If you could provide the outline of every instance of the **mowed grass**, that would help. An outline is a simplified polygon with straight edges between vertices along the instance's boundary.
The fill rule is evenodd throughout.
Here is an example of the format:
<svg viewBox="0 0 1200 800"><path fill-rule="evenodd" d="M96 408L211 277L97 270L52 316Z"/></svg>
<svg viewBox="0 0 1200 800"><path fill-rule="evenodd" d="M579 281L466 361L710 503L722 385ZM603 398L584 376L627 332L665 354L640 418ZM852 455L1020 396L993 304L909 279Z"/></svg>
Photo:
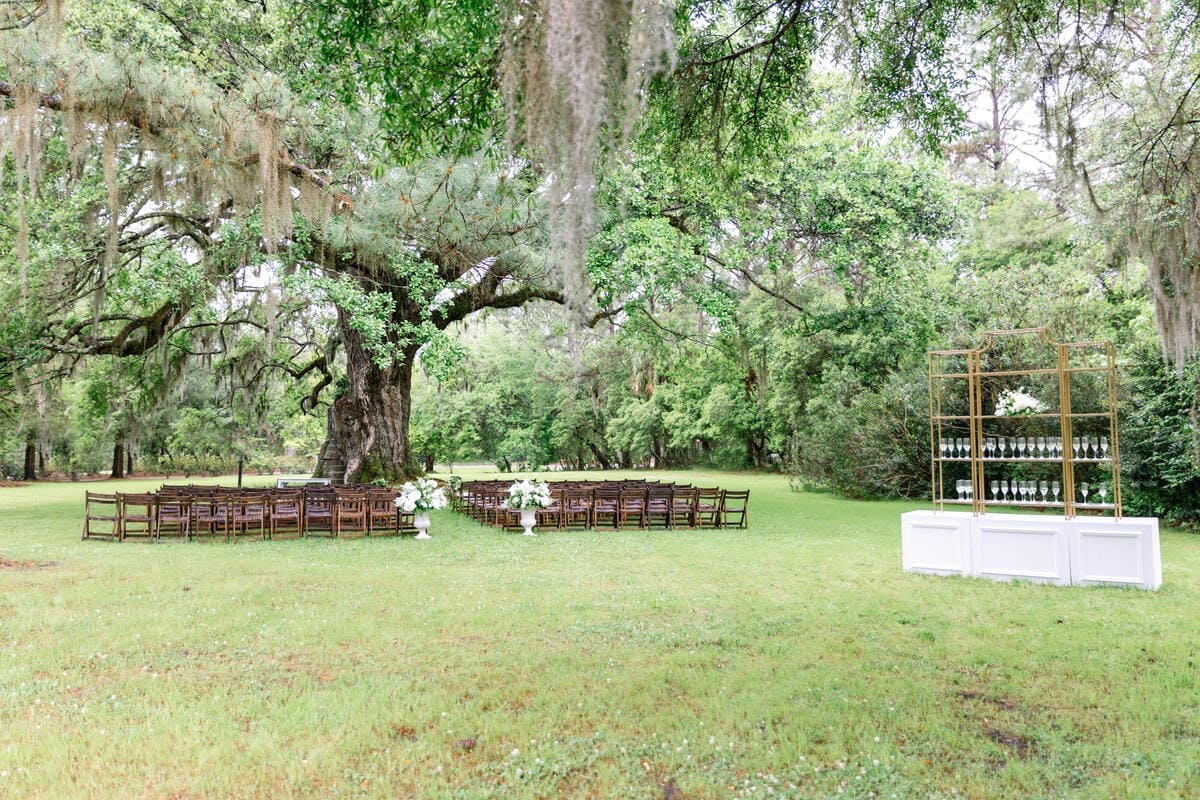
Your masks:
<svg viewBox="0 0 1200 800"><path fill-rule="evenodd" d="M749 531L547 533L533 539L489 529L447 512L434 514L433 541L383 540L128 544L79 541L83 491L116 484L52 484L0 489L0 557L42 566L0 569L0 796L25 798L727 798L731 797L974 798L1200 797L1200 536L1163 531L1164 586L1158 593L1107 588L1063 588L904 574L900 568L899 514L919 504L853 502L825 495L792 493L780 476L684 472L685 481L752 489Z"/></svg>

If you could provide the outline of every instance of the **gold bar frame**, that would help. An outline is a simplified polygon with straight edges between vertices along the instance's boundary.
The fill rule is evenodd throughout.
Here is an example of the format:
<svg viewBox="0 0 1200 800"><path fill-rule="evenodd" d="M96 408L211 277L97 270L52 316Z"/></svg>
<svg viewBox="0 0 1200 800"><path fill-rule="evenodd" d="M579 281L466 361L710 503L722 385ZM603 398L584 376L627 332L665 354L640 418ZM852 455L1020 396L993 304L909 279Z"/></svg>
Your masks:
<svg viewBox="0 0 1200 800"><path fill-rule="evenodd" d="M933 350L928 352L931 498L935 511L945 511L945 460L939 450L946 423L965 422L970 443L969 464L972 489L971 510L976 515L985 514L988 504L985 493L984 420L995 418L983 412L983 381L988 378L1041 374L1058 374L1059 406L1057 414L1032 415L1043 418L1057 416L1064 447L1061 462L1064 517L1073 519L1081 510L1076 502L1075 451L1071 445L1075 418L1107 417L1109 443L1108 467L1113 494L1111 509L1116 519L1122 517L1122 499L1120 483L1120 454L1117 418L1118 410L1115 348L1108 341L1055 342L1045 327L984 332L979 348ZM1028 370L984 370L985 356L998 339L1018 336L1037 336L1056 353L1055 366L1033 366ZM1108 403L1107 411L1074 413L1072 405L1071 380L1073 375L1104 372ZM943 414L944 383L956 380L966 380L967 414ZM1072 364L1072 354L1103 353L1103 366ZM946 361L954 358L965 358L965 373L960 369L948 370ZM1103 512L1111 506L1106 503L1096 510Z"/></svg>

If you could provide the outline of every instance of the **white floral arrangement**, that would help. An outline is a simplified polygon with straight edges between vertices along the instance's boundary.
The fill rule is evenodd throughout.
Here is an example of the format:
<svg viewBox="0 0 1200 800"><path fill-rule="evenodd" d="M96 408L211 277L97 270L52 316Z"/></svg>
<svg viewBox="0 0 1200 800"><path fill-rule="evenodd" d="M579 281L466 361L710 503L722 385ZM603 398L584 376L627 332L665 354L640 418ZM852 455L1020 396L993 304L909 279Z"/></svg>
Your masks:
<svg viewBox="0 0 1200 800"><path fill-rule="evenodd" d="M548 483L543 481L541 482L525 480L511 484L509 488L509 497L507 501L507 506L512 509L523 510L537 508L545 508L551 505L552 500Z"/></svg>
<svg viewBox="0 0 1200 800"><path fill-rule="evenodd" d="M994 416L1012 416L1028 414L1037 414L1045 412L1046 406L1040 401L1026 392L1023 386L1015 390L1006 390L1001 392L997 400Z"/></svg>
<svg viewBox="0 0 1200 800"><path fill-rule="evenodd" d="M433 509L441 510L447 507L448 501L443 490L433 479L418 478L415 482L407 482L400 488L400 492L393 502L403 513L423 513Z"/></svg>

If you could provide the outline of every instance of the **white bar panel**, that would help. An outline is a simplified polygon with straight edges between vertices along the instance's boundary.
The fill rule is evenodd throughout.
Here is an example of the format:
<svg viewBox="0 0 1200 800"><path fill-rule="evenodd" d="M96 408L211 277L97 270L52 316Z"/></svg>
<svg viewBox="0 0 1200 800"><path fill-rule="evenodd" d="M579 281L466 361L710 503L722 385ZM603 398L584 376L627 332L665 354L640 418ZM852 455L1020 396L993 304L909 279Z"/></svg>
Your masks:
<svg viewBox="0 0 1200 800"><path fill-rule="evenodd" d="M1151 589L1159 589L1162 580L1158 525L1157 518L1124 518L1120 520L1077 518L1069 523L1075 582L1085 584L1107 584L1128 585Z"/></svg>
<svg viewBox="0 0 1200 800"><path fill-rule="evenodd" d="M971 575L971 551L970 524L973 517L970 513L954 512L913 511L902 514L902 564L905 571L947 575L954 574Z"/></svg>
<svg viewBox="0 0 1200 800"><path fill-rule="evenodd" d="M972 527L973 575L1000 580L1026 580L1067 585L1071 584L1070 546L1063 518L1005 515L976 517Z"/></svg>

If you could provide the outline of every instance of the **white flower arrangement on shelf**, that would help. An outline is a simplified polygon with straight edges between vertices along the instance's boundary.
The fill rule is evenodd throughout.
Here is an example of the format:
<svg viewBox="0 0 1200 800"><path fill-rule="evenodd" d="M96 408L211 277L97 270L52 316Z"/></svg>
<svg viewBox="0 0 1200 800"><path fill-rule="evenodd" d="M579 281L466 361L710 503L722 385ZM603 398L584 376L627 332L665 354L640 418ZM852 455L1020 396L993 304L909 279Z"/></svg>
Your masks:
<svg viewBox="0 0 1200 800"><path fill-rule="evenodd" d="M418 478L415 482L406 482L400 489L400 493L393 502L403 513L424 513L434 509L440 510L447 507L448 501L443 490L433 479Z"/></svg>
<svg viewBox="0 0 1200 800"><path fill-rule="evenodd" d="M1006 390L1001 392L997 400L994 416L1012 416L1043 413L1047 410L1045 405L1034 397L1026 392L1023 386L1015 390Z"/></svg>
<svg viewBox="0 0 1200 800"><path fill-rule="evenodd" d="M507 501L507 506L512 509L523 510L538 508L545 508L551 505L552 501L548 482L523 480L512 484L509 488L509 497Z"/></svg>

